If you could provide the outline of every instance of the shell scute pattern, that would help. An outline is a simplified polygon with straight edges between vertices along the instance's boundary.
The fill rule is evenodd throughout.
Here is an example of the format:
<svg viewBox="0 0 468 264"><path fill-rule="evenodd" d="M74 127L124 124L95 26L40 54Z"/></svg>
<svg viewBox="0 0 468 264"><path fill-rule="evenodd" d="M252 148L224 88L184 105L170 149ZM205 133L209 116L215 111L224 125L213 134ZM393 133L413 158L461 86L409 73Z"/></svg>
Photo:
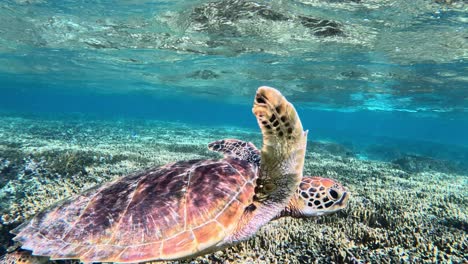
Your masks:
<svg viewBox="0 0 468 264"><path fill-rule="evenodd" d="M199 250L203 250L215 244L221 240L226 234L225 232L225 228L218 222L214 220L194 229L193 228L193 232L199 245L198 246Z"/></svg>
<svg viewBox="0 0 468 264"><path fill-rule="evenodd" d="M217 164L210 164L200 169L193 173L191 184L188 189L190 199L188 201L187 210L188 228L192 228L204 224L210 220L214 219L219 212L212 209L215 208L224 208L229 201L237 196L243 184L244 179L237 170L234 169L230 163L225 163L221 165Z"/></svg>
<svg viewBox="0 0 468 264"><path fill-rule="evenodd" d="M153 242L155 243L144 244L146 245L141 245L129 246L124 249L118 257L118 259L122 262L130 262L135 260L150 259L153 257L159 257L160 255L161 242Z"/></svg>
<svg viewBox="0 0 468 264"><path fill-rule="evenodd" d="M131 177L127 178L123 178L110 184L113 188L100 188L94 195L92 192L81 202L89 201L85 204L77 203L70 204L62 209L67 212L67 208L72 208L80 212L80 215L73 215L73 219L69 219L70 225L66 232L61 232L59 228L56 233L46 237L55 238L61 238L64 242L74 243L78 242L82 239L84 239L82 230L88 230L85 235L87 240L95 244L108 243L113 237L112 228L116 223L125 213L126 205L129 203L138 181L137 177ZM120 208L115 208L117 204L121 204ZM50 220L45 222L50 224ZM55 219L52 223L57 221Z"/></svg>
<svg viewBox="0 0 468 264"><path fill-rule="evenodd" d="M55 259L78 259L82 262L109 262L132 263L193 257L243 241L255 234L258 229L273 219L284 216L302 217L328 214L346 207L347 191L334 181L321 178L302 177L307 138L307 131L303 131L302 125L293 105L286 100L279 91L268 87L260 87L257 92L252 110L261 128L263 136L263 146L261 152L251 143L233 139L219 140L210 144L209 149L225 154L222 160L201 160L181 161L124 177L95 189L90 190L52 207L15 230L17 236L13 239L23 243L22 249L32 250L32 254L46 256Z"/></svg>
<svg viewBox="0 0 468 264"><path fill-rule="evenodd" d="M143 261L153 259L172 259L208 248L223 239L228 230L233 230L243 211L254 195L253 186L257 171L256 166L246 161L228 158L221 160L199 160L179 162L125 177L67 200L47 211L38 215L30 222L19 228L16 240L23 242L23 248L31 250L38 255L52 255L50 259L76 258L90 262L128 262Z"/></svg>
<svg viewBox="0 0 468 264"><path fill-rule="evenodd" d="M198 243L195 239L195 237L191 231L185 231L180 233L173 237L167 239L162 242L162 249L161 247L160 257L165 258L178 258L185 255L192 254L196 252Z"/></svg>

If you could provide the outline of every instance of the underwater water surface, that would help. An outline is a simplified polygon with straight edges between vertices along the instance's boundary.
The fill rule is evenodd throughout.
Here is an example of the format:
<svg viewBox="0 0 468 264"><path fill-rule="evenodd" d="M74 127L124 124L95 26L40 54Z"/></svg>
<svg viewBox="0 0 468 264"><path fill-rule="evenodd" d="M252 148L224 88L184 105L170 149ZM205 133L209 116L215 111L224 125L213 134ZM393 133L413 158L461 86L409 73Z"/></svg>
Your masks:
<svg viewBox="0 0 468 264"><path fill-rule="evenodd" d="M468 124L468 6L467 1L431 0L261 0L165 1L5 0L0 2L0 191L0 256L16 246L9 231L48 205L89 187L127 173L181 159L214 157L205 147L212 140L235 137L261 145L261 136L251 109L256 89L263 85L277 88L294 104L309 135L308 151L305 172L338 179L354 193L349 208L329 218L303 222L274 222L271 229L290 224L292 234L282 236L288 243L274 244L273 233L266 229L255 239L220 254L198 259L199 263L229 260L234 263L271 263L276 260L282 263L340 262L347 263L391 261L434 262L467 262ZM305 224L310 235L305 241L298 241Z"/></svg>

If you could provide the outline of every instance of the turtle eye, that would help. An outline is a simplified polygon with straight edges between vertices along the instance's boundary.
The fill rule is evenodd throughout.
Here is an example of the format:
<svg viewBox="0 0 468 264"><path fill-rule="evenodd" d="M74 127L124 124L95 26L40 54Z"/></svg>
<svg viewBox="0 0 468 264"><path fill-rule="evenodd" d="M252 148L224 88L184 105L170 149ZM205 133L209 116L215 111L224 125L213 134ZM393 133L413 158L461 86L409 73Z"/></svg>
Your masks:
<svg viewBox="0 0 468 264"><path fill-rule="evenodd" d="M329 192L330 196L335 200L338 199L339 194L338 193L336 190L332 189L330 189Z"/></svg>

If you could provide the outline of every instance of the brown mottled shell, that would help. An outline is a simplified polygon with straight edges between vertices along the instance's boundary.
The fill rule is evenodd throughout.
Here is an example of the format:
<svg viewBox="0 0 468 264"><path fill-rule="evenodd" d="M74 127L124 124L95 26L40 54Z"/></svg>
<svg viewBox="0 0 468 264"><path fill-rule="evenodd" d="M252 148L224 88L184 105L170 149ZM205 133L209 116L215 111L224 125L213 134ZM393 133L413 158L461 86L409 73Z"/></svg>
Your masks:
<svg viewBox="0 0 468 264"><path fill-rule="evenodd" d="M257 168L246 161L228 158L221 160L203 160L183 161L124 177L61 202L36 216L29 222L15 229L17 236L13 239L21 242L24 249L32 250L34 255L47 256L53 259L79 259L84 262L140 262L152 260L176 259L197 254L213 247L233 232L245 208L252 202Z"/></svg>

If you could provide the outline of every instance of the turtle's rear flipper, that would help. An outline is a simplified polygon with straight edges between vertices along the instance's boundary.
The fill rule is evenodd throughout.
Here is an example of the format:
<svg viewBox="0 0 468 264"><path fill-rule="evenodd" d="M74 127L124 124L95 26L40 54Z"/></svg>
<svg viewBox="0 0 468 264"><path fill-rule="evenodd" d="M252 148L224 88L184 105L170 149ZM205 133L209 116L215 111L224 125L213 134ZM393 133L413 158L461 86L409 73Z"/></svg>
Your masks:
<svg viewBox="0 0 468 264"><path fill-rule="evenodd" d="M46 257L32 256L30 251L14 251L10 253L8 253L0 257L0 264L44 264L48 262L48 258Z"/></svg>
<svg viewBox="0 0 468 264"><path fill-rule="evenodd" d="M261 155L260 157L260 152L251 142L247 142L235 139L227 139L223 140L220 140L209 143L208 147L211 151L218 152L222 153L226 158L230 157L232 158L236 158L247 161L258 166L260 165Z"/></svg>

